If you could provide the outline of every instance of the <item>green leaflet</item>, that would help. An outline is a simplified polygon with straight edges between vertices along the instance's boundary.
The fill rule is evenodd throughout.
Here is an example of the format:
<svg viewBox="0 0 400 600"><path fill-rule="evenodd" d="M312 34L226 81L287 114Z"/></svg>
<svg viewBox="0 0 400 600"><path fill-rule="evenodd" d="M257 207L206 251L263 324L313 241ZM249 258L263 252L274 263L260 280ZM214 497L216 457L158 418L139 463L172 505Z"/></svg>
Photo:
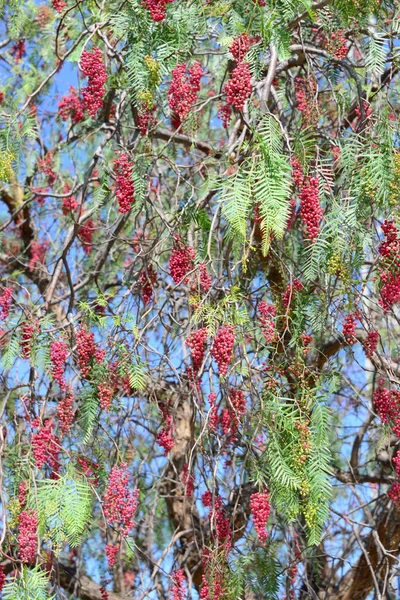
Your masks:
<svg viewBox="0 0 400 600"><path fill-rule="evenodd" d="M290 209L289 199L291 188L291 172L288 159L282 152L282 135L278 125L271 115L265 115L261 120L257 129L254 133L256 150L253 156L247 159L239 166L237 171L224 182L221 200L223 204L223 214L227 221L233 235L245 243L247 236L248 220L251 214L251 210L256 204L261 220L260 226L263 232L263 246L262 251L265 256L268 252L271 235L278 239L283 236L288 218Z"/></svg>
<svg viewBox="0 0 400 600"><path fill-rule="evenodd" d="M2 593L3 600L51 600L55 598L55 596L50 596L48 592L49 584L48 574L37 567L30 569L24 566L22 574L17 575L8 582L4 587Z"/></svg>
<svg viewBox="0 0 400 600"><path fill-rule="evenodd" d="M37 499L40 524L50 538L56 552L66 540L73 548L80 544L91 513L92 498L89 486L85 479L72 472L63 477L56 480L47 480L41 481L38 487Z"/></svg>

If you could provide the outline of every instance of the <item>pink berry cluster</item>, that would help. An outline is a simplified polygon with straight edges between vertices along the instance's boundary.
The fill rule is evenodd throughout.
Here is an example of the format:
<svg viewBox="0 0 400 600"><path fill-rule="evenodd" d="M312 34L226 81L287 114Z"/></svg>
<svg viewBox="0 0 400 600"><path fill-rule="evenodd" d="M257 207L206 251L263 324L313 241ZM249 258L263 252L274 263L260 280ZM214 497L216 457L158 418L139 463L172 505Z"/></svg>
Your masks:
<svg viewBox="0 0 400 600"><path fill-rule="evenodd" d="M164 455L167 456L174 446L174 439L172 435L172 418L170 414L167 406L161 405L160 409L162 413L164 421L164 426L162 430L157 434L156 439L158 445L164 448Z"/></svg>
<svg viewBox="0 0 400 600"><path fill-rule="evenodd" d="M373 355L377 348L379 339L379 333L377 329L369 331L368 331L366 339L363 341L363 345L364 351L366 355L368 358L372 358Z"/></svg>
<svg viewBox="0 0 400 600"><path fill-rule="evenodd" d="M103 358L101 352L97 347L94 338L94 334L83 327L76 333L76 341L78 356L78 364L81 370L82 375L85 379L89 374L92 361L97 360L101 362L99 359Z"/></svg>
<svg viewBox="0 0 400 600"><path fill-rule="evenodd" d="M0 593L3 589L6 581L6 574L5 574L3 565L0 565Z"/></svg>
<svg viewBox="0 0 400 600"><path fill-rule="evenodd" d="M43 173L47 178L47 182L50 187L54 184L57 178L57 175L54 170L54 162L53 151L49 151L42 159L38 160L37 166L39 171Z"/></svg>
<svg viewBox="0 0 400 600"><path fill-rule="evenodd" d="M25 359L29 359L31 354L32 346L32 341L34 336L38 330L38 323L32 323L26 322L22 325L21 342L21 347L22 357Z"/></svg>
<svg viewBox="0 0 400 600"><path fill-rule="evenodd" d="M243 110L246 101L250 96L252 88L250 66L248 62L240 62L232 72L231 77L225 86L226 99L227 104L239 111Z"/></svg>
<svg viewBox="0 0 400 600"><path fill-rule="evenodd" d="M102 106L105 93L105 84L107 80L107 75L104 64L102 51L97 46L90 51L83 50L80 60L80 68L84 76L88 78L87 86L82 89L83 104L88 113L92 118L96 117L98 111Z"/></svg>
<svg viewBox="0 0 400 600"><path fill-rule="evenodd" d="M372 114L372 108L368 103L368 102L364 100L363 103L363 107L366 119L368 119ZM361 110L360 106L357 106L355 109L355 114L358 119L361 119Z"/></svg>
<svg viewBox="0 0 400 600"><path fill-rule="evenodd" d="M298 76L295 81L296 100L298 108L302 115L302 121L304 126L316 126L318 119L318 114L316 97L317 91L317 85L314 79L310 78L305 79Z"/></svg>
<svg viewBox="0 0 400 600"><path fill-rule="evenodd" d="M53 341L50 347L50 355L52 375L53 379L57 382L61 390L65 392L66 386L64 376L65 370L65 366L68 355L68 347L65 341L61 339Z"/></svg>
<svg viewBox="0 0 400 600"><path fill-rule="evenodd" d="M138 115L137 125L141 135L144 136L156 125L156 119L153 113L156 108L156 104L151 109L143 108Z"/></svg>
<svg viewBox="0 0 400 600"><path fill-rule="evenodd" d="M168 91L169 101L169 105L174 117L174 123L178 125L183 122L186 118L197 98L197 95L200 90L200 83L203 72L201 64L197 61L187 69L186 63L179 63L172 72L172 80Z"/></svg>
<svg viewBox="0 0 400 600"><path fill-rule="evenodd" d="M393 457L392 462L394 463L395 467L395 472L397 477L399 477L400 475L400 452L398 451L396 455Z"/></svg>
<svg viewBox="0 0 400 600"><path fill-rule="evenodd" d="M223 104L219 109L218 113L218 117L222 122L224 128L227 129L230 123L232 116L232 108L231 106L227 104Z"/></svg>
<svg viewBox="0 0 400 600"><path fill-rule="evenodd" d="M304 178L304 176L301 164L298 158L294 156L291 160L292 170L292 176L294 183L297 188L301 189L303 184Z"/></svg>
<svg viewBox="0 0 400 600"><path fill-rule="evenodd" d="M8 316L10 311L12 300L12 288L11 288L6 287L0 297L0 321L4 321Z"/></svg>
<svg viewBox="0 0 400 600"><path fill-rule="evenodd" d="M296 279L287 285L285 290L282 294L281 298L283 307L288 308L291 304L296 295L296 292L302 291L303 287L302 283Z"/></svg>
<svg viewBox="0 0 400 600"><path fill-rule="evenodd" d="M242 33L233 39L233 43L229 46L229 50L233 57L236 62L239 63L243 61L246 54L251 46L255 40L244 33Z"/></svg>
<svg viewBox="0 0 400 600"><path fill-rule="evenodd" d="M170 596L171 600L184 600L186 596L186 580L183 569L177 569L171 574L171 578L173 583L173 587L171 588L171 592Z"/></svg>
<svg viewBox="0 0 400 600"><path fill-rule="evenodd" d="M323 211L320 205L319 186L318 178L309 178L302 187L300 193L300 216L304 224L305 224L307 233L310 240L314 241L318 235L320 230L320 225L323 215Z"/></svg>
<svg viewBox="0 0 400 600"><path fill-rule="evenodd" d="M100 382L97 386L99 404L100 404L101 408L107 412L110 410L111 405L114 394L114 390L110 383L106 382Z"/></svg>
<svg viewBox="0 0 400 600"><path fill-rule="evenodd" d="M250 507L251 513L258 538L261 544L264 545L268 535L266 528L270 512L270 497L268 491L252 494L250 498Z"/></svg>
<svg viewBox="0 0 400 600"><path fill-rule="evenodd" d="M195 250L185 245L179 236L175 235L174 238L174 245L169 262L169 268L171 276L175 283L178 284L182 282L187 283L187 274L194 269Z"/></svg>
<svg viewBox="0 0 400 600"><path fill-rule="evenodd" d="M392 485L390 490L388 492L388 496L392 502L396 505L396 507L400 508L400 483L399 481L395 481Z"/></svg>
<svg viewBox="0 0 400 600"><path fill-rule="evenodd" d="M235 326L228 325L219 329L214 339L211 349L211 354L217 363L219 374L223 376L227 374L228 367L232 359L235 340Z"/></svg>
<svg viewBox="0 0 400 600"><path fill-rule="evenodd" d="M140 272L139 280L141 295L143 300L146 305L151 302L153 298L153 293L154 287L157 281L157 275L152 265L150 264Z"/></svg>
<svg viewBox="0 0 400 600"><path fill-rule="evenodd" d="M379 379L379 386L374 392L373 397L374 405L382 423L390 425L394 434L398 437L400 437L400 392L395 390L388 390L383 387L383 380Z"/></svg>
<svg viewBox="0 0 400 600"><path fill-rule="evenodd" d="M276 313L276 307L272 304L269 305L263 301L259 304L258 308L260 327L265 339L268 344L275 342L277 338L277 333L275 321Z"/></svg>
<svg viewBox="0 0 400 600"><path fill-rule="evenodd" d="M349 313L345 318L343 325L343 334L346 340L349 345L353 345L357 340L355 336L355 332L357 321L360 318L357 312L354 313Z"/></svg>
<svg viewBox="0 0 400 600"><path fill-rule="evenodd" d="M185 492L185 496L189 498L193 498L194 488L194 477L192 473L190 473L188 465L185 463L182 470L182 482L184 486Z"/></svg>
<svg viewBox="0 0 400 600"><path fill-rule="evenodd" d="M46 255L49 245L47 241L40 242L38 241L32 241L30 248L30 259L28 264L28 268L30 272L32 272L39 267L44 264Z"/></svg>
<svg viewBox="0 0 400 600"><path fill-rule="evenodd" d="M60 446L58 437L54 435L52 421L47 420L42 426L38 418L32 421L32 428L37 428L37 432L32 437L32 450L37 468L40 469L45 463L57 470L59 466L59 448Z"/></svg>
<svg viewBox="0 0 400 600"><path fill-rule="evenodd" d="M95 225L92 219L87 219L83 224L79 226L78 233L78 237L82 243L84 252L88 255L90 255L92 251L93 247L92 243L93 239L93 235L95 231Z"/></svg>
<svg viewBox="0 0 400 600"><path fill-rule="evenodd" d="M116 527L121 527L121 536L127 537L134 526L134 518L138 505L138 490L129 491L129 472L124 462L120 467L114 466L110 474L107 487L104 498L104 514L109 523Z"/></svg>
<svg viewBox="0 0 400 600"><path fill-rule="evenodd" d="M67 5L65 1L66 0L52 0L52 4L54 9L58 12L60 13L64 11Z"/></svg>
<svg viewBox="0 0 400 600"><path fill-rule="evenodd" d="M34 201L40 206L42 206L45 202L49 188L36 188L32 187L31 190L34 195Z"/></svg>
<svg viewBox="0 0 400 600"><path fill-rule="evenodd" d="M175 0L142 0L141 4L150 12L151 19L156 22L162 21L166 16L166 5L174 1Z"/></svg>
<svg viewBox="0 0 400 600"><path fill-rule="evenodd" d="M57 409L57 415L59 420L59 424L60 432L62 436L66 434L70 429L72 425L74 418L73 403L74 405L74 394L69 388L66 392L64 397L58 402Z"/></svg>
<svg viewBox="0 0 400 600"><path fill-rule="evenodd" d="M107 559L109 568L113 567L115 563L117 554L118 554L119 550L119 546L117 545L109 545L109 544L105 546L105 552Z"/></svg>
<svg viewBox="0 0 400 600"><path fill-rule="evenodd" d="M208 337L208 333L206 328L202 328L202 329L195 331L190 334L186 340L186 345L190 348L191 352L192 362L194 375L196 376L202 365L205 353L207 337Z"/></svg>
<svg viewBox="0 0 400 600"><path fill-rule="evenodd" d="M69 89L69 94L61 99L58 105L58 111L60 116L63 121L67 121L70 117L72 123L77 123L81 122L84 118L84 112L85 108L83 102L78 93L76 89L71 85Z"/></svg>
<svg viewBox="0 0 400 600"><path fill-rule="evenodd" d="M114 170L116 182L116 195L119 205L119 212L123 214L130 211L135 201L135 194L134 183L132 179L133 168L133 164L129 157L126 153L121 152L118 157L114 162Z"/></svg>
<svg viewBox="0 0 400 600"><path fill-rule="evenodd" d="M329 38L327 45L327 49L336 59L340 60L344 60L348 53L347 41L344 35L344 31L342 29L338 29L336 32L332 32Z"/></svg>
<svg viewBox="0 0 400 600"><path fill-rule="evenodd" d="M203 291L204 292L208 292L211 287L212 282L211 277L208 272L206 264L202 262L202 263L199 264L199 276L200 286Z"/></svg>
<svg viewBox="0 0 400 600"><path fill-rule="evenodd" d="M379 252L381 259L379 263L378 274L381 283L383 284L380 290L380 297L379 302L385 312L391 309L393 305L399 302L400 298L400 244L399 231L392 221L386 221L382 224L382 228L385 238L379 247Z"/></svg>
<svg viewBox="0 0 400 600"><path fill-rule="evenodd" d="M37 543L37 538L38 518L34 511L30 509L20 512L18 519L18 525L19 531L18 533L19 557L22 563L32 563L36 561Z"/></svg>

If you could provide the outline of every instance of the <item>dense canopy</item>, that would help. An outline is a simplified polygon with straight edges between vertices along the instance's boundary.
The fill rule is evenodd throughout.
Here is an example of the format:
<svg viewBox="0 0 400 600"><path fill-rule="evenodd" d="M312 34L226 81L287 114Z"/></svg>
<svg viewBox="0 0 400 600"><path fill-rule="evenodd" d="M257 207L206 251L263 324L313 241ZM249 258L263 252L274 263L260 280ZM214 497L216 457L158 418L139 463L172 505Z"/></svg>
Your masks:
<svg viewBox="0 0 400 600"><path fill-rule="evenodd" d="M398 551L400 540L400 119L400 8L391 0L117 0L2 1L0 76L0 501L1 523L0 591L4 600L186 600L357 600L398 598Z"/></svg>

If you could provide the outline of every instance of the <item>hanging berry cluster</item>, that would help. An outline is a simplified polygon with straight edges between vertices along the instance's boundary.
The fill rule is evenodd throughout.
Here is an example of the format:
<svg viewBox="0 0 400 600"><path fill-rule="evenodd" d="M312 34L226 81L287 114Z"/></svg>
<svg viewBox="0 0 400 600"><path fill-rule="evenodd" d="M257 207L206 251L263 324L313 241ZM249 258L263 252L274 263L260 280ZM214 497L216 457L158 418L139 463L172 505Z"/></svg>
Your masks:
<svg viewBox="0 0 400 600"><path fill-rule="evenodd" d="M400 437L400 392L396 390L388 390L383 387L384 382L381 378L378 383L379 387L375 391L373 395L373 399L376 411L380 418L382 423L390 425L394 434L398 437Z"/></svg>
<svg viewBox="0 0 400 600"><path fill-rule="evenodd" d="M381 259L379 263L378 274L381 286L379 302L385 312L391 309L393 305L398 303L400 299L400 244L399 231L392 221L386 221L382 224L382 228L385 238L379 247L379 252Z"/></svg>
<svg viewBox="0 0 400 600"><path fill-rule="evenodd" d="M64 397L58 402L57 409L57 414L59 422L59 428L61 436L65 435L70 429L72 425L74 418L73 403L74 405L74 395L72 390L68 389Z"/></svg>
<svg viewBox="0 0 400 600"><path fill-rule="evenodd" d="M10 310L12 302L12 289L10 288L5 288L3 292L0 296L0 320L2 321L6 319L8 317Z"/></svg>
<svg viewBox="0 0 400 600"><path fill-rule="evenodd" d="M196 376L202 365L206 348L206 344L208 333L206 328L202 328L202 329L195 331L190 334L186 340L186 345L190 348L191 352L192 361L192 365L194 376Z"/></svg>
<svg viewBox="0 0 400 600"><path fill-rule="evenodd" d="M203 70L201 64L195 61L192 66L187 69L186 63L179 63L172 72L172 80L168 91L169 101L169 106L172 112L172 123L177 128L186 118L197 98L197 95L200 90L200 81L203 74Z"/></svg>
<svg viewBox="0 0 400 600"><path fill-rule="evenodd" d="M60 444L58 439L53 430L53 424L51 420L46 420L42 426L39 419L35 419L32 423L32 428L37 428L37 432L32 437L32 450L37 468L40 469L43 465L47 464L56 471L59 467L59 452Z"/></svg>
<svg viewBox="0 0 400 600"><path fill-rule="evenodd" d="M300 216L306 228L307 233L310 240L314 241L318 235L320 230L320 225L323 215L323 211L320 205L319 186L318 178L309 178L303 185L300 192Z"/></svg>
<svg viewBox="0 0 400 600"><path fill-rule="evenodd" d="M268 532L266 528L270 512L270 500L269 491L252 494L250 498L250 507L251 513L258 538L261 544L264 545L268 536Z"/></svg>
<svg viewBox="0 0 400 600"><path fill-rule="evenodd" d="M178 569L171 574L171 578L173 583L173 587L171 589L171 594L170 596L171 600L184 600L186 596L186 580L183 569Z"/></svg>
<svg viewBox="0 0 400 600"><path fill-rule="evenodd" d="M141 4L149 11L152 20L156 22L162 21L166 16L166 5L174 1L175 0L142 0Z"/></svg>
<svg viewBox="0 0 400 600"><path fill-rule="evenodd" d="M157 275L153 268L154 267L150 264L140 272L139 278L139 282L141 294L143 300L145 304L150 303L153 297L153 293L154 287L157 281Z"/></svg>
<svg viewBox="0 0 400 600"><path fill-rule="evenodd" d="M32 563L36 561L37 543L37 538L38 518L34 511L30 509L20 512L18 519L18 525L19 531L18 533L19 555L21 562L26 563Z"/></svg>
<svg viewBox="0 0 400 600"><path fill-rule="evenodd" d="M53 342L50 346L50 358L52 365L52 374L53 378L58 384L61 390L65 392L66 384L64 378L65 369L65 365L68 355L68 348L66 342L61 339Z"/></svg>
<svg viewBox="0 0 400 600"><path fill-rule="evenodd" d="M228 367L232 359L235 339L235 326L228 325L219 329L214 339L211 350L211 354L217 363L219 374L223 376L227 374Z"/></svg>
<svg viewBox="0 0 400 600"><path fill-rule="evenodd" d="M175 283L178 284L182 282L187 283L187 274L194 269L195 250L185 245L179 235L174 235L174 245L169 262L169 268L171 276Z"/></svg>
<svg viewBox="0 0 400 600"><path fill-rule="evenodd" d="M261 330L267 343L270 344L276 341L277 337L277 333L275 321L276 313L276 307L272 304L269 305L263 301L259 303L258 309L260 325Z"/></svg>
<svg viewBox="0 0 400 600"><path fill-rule="evenodd" d="M135 201L135 193L134 184L132 178L133 168L133 164L129 157L126 153L121 152L118 158L114 162L114 171L116 182L116 196L118 200L120 213L126 213L130 211Z"/></svg>
<svg viewBox="0 0 400 600"><path fill-rule="evenodd" d="M104 64L102 51L97 46L90 51L83 50L80 60L80 68L84 76L88 78L87 86L82 89L83 104L88 113L91 117L95 118L99 110L102 106L105 93L105 86L107 79L107 75Z"/></svg>
<svg viewBox="0 0 400 600"><path fill-rule="evenodd" d="M69 95L62 98L58 104L58 111L60 116L63 121L67 121L70 117L72 123L77 123L81 122L84 118L84 112L85 108L84 104L79 95L76 89L72 86L70 86L69 91Z"/></svg>
<svg viewBox="0 0 400 600"><path fill-rule="evenodd" d="M134 518L138 505L138 490L129 491L129 472L125 463L119 467L114 466L110 474L104 500L104 514L108 522L115 527L121 530L121 535L126 538L134 526Z"/></svg>

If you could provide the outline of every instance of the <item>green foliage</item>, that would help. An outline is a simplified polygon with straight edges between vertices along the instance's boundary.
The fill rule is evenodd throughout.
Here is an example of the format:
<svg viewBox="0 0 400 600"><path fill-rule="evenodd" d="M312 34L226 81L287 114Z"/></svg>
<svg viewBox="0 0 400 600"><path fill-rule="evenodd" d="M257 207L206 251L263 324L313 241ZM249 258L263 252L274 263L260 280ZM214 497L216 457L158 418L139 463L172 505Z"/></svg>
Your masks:
<svg viewBox="0 0 400 600"><path fill-rule="evenodd" d="M7 582L3 589L2 594L3 600L51 600L55 598L55 596L50 596L48 591L49 587L49 583L48 574L37 567L30 569L24 566L22 572Z"/></svg>
<svg viewBox="0 0 400 600"><path fill-rule="evenodd" d="M37 502L41 527L44 535L50 539L56 554L66 541L72 547L78 546L81 542L91 515L92 495L86 479L71 470L66 475L54 480L42 480L38 486L37 495Z"/></svg>

